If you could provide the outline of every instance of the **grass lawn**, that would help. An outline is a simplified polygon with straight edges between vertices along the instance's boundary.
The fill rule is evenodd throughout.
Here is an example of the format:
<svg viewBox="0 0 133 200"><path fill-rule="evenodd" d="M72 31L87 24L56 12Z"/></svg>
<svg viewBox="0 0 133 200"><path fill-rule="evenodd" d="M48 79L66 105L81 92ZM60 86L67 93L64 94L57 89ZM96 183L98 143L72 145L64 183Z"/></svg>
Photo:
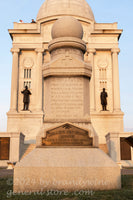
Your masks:
<svg viewBox="0 0 133 200"><path fill-rule="evenodd" d="M79 195L78 192L76 194L70 193L63 194L59 194L59 190L58 193L53 191L51 195L47 192L46 193L42 195L40 194L16 195L17 194L12 195L12 185L13 181L11 177L9 178L1 178L0 181L0 200L12 199L15 200L70 200L68 199L77 200L133 200L133 175L126 175L122 176L122 188L121 190L103 191L90 191L89 194L83 194L83 190Z"/></svg>

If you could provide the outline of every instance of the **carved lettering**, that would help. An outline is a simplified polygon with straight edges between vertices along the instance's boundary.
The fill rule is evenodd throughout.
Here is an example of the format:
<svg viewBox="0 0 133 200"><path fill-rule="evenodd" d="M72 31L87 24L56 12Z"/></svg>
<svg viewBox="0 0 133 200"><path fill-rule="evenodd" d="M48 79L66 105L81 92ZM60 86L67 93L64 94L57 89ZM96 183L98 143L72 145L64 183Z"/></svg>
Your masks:
<svg viewBox="0 0 133 200"><path fill-rule="evenodd" d="M51 109L54 116L59 117L75 117L80 116L83 111L83 80L80 78L65 78L65 79L58 80L60 79L54 79L51 84L51 91L50 89L51 97Z"/></svg>

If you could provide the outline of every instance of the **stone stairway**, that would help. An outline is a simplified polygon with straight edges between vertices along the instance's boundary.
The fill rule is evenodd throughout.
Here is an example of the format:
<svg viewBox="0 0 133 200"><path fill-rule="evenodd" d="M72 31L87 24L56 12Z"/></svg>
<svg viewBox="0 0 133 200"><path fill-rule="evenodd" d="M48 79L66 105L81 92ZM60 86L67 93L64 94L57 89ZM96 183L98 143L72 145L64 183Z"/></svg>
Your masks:
<svg viewBox="0 0 133 200"><path fill-rule="evenodd" d="M22 159L27 155L33 150L35 149L36 145L37 144L24 144L23 150L21 158Z"/></svg>
<svg viewBox="0 0 133 200"><path fill-rule="evenodd" d="M107 144L99 144L99 148L107 154L109 153L108 150Z"/></svg>

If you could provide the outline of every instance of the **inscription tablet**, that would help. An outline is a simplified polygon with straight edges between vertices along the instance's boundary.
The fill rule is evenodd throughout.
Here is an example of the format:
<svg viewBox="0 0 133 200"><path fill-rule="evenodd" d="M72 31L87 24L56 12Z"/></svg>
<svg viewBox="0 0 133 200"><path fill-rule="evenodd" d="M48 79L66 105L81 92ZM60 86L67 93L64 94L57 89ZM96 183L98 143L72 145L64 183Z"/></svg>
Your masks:
<svg viewBox="0 0 133 200"><path fill-rule="evenodd" d="M66 125L63 125L54 129L52 129L46 132L46 138L42 138L42 146L93 146L93 139L88 136L88 131L81 129L69 124L64 124Z"/></svg>

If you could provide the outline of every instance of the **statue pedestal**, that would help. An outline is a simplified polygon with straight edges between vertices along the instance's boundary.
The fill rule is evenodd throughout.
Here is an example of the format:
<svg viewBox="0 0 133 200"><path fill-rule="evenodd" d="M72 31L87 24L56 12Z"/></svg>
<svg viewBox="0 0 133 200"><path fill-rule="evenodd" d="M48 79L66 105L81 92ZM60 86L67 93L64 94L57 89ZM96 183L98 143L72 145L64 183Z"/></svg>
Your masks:
<svg viewBox="0 0 133 200"><path fill-rule="evenodd" d="M14 170L14 192L19 192L30 191L28 192L51 190L51 189L56 190L74 191L79 190L99 190L120 189L121 185L121 176L120 167L107 155L97 147L98 145L97 137L94 132L88 129L83 129L70 123L63 123L65 124L48 129L42 138L40 138L40 145L36 148L29 154L17 164Z"/></svg>
<svg viewBox="0 0 133 200"><path fill-rule="evenodd" d="M31 192L38 191L59 190L67 191L88 190L104 190L121 189L121 176L120 167L107 155L101 150L97 148L79 147L66 147L68 148L62 147L51 148L46 148L37 148L33 150L33 151L17 164L14 170L14 192L22 192L27 191Z"/></svg>

